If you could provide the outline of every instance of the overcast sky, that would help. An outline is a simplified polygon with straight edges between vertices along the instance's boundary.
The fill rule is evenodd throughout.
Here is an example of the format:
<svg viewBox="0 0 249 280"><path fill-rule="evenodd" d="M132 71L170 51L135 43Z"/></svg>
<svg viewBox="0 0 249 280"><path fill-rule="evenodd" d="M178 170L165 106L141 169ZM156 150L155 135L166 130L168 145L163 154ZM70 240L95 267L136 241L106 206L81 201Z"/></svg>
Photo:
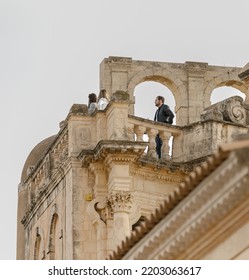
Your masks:
<svg viewBox="0 0 249 280"><path fill-rule="evenodd" d="M1 174L0 197L0 216L1 220L0 243L0 259L16 259L16 222L17 190L23 166L29 153L36 144L59 131L59 122L66 117L73 103L86 103L89 92L99 92L99 65L104 58L110 56L127 56L137 60L147 60L184 63L186 61L194 61L207 62L212 65L243 67L249 60L248 14L249 6L248 0L225 1L213 0L204 1L196 0L128 0L124 1L114 0L0 0L0 89L1 153L0 170ZM136 94L137 99L136 109L137 115L152 119L155 110L154 103L155 95L167 90L161 84L150 90L146 83L137 87ZM139 98L140 91L145 91L149 91L147 100Z"/></svg>

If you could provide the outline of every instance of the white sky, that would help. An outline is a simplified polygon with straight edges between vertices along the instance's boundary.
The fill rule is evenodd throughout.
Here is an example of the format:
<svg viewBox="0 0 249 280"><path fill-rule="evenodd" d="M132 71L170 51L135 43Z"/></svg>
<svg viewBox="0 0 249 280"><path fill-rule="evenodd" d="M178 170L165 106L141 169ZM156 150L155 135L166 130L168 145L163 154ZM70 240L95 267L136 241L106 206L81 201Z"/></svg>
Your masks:
<svg viewBox="0 0 249 280"><path fill-rule="evenodd" d="M0 241L0 259L15 259L16 252L16 223L17 189L24 163L31 149L42 140L57 133L59 129L59 122L64 119L73 103L86 103L89 92L99 92L99 65L104 58L110 56L128 56L136 60L149 60L184 63L186 61L194 61L207 62L212 65L243 67L248 61L249 39L248 34L249 0L224 1L214 0L203 1L197 0L128 0L124 1L112 0L0 0L0 87L1 153L0 170L1 174L0 197L0 218L1 222ZM148 89L148 100L139 99L139 90L145 91L146 84L137 87L137 115L152 119L155 111L154 99L157 94L164 94L165 87L159 85Z"/></svg>

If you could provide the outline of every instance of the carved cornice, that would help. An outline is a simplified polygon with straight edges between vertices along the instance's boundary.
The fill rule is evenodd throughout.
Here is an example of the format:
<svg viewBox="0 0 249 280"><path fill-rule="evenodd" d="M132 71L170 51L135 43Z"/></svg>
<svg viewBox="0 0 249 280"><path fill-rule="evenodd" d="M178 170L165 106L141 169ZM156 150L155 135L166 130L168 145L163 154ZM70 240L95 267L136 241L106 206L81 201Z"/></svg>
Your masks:
<svg viewBox="0 0 249 280"><path fill-rule="evenodd" d="M177 182L179 183L183 181L183 175L182 171L180 176L180 173L178 178L176 172L168 170L169 169L163 170L161 171L163 172L158 172L158 169L154 170L149 169L147 168L139 167L139 170L137 167L131 166L130 169L130 175L133 176L140 176L144 178L146 180L150 180L154 181L155 180L159 180L173 182Z"/></svg>
<svg viewBox="0 0 249 280"><path fill-rule="evenodd" d="M89 166L89 168L90 172L95 173L95 174L101 172L105 172L106 170L106 166L104 164L100 163L91 162Z"/></svg>
<svg viewBox="0 0 249 280"><path fill-rule="evenodd" d="M109 155L115 155L116 160L124 161L129 160L127 161L138 159L143 153L148 143L144 142L138 142L118 140L103 140L98 143L94 149L95 150L83 150L79 155L77 158L81 161L83 166L88 167L88 166L91 162L102 161ZM131 156L126 156L129 155Z"/></svg>
<svg viewBox="0 0 249 280"><path fill-rule="evenodd" d="M129 164L135 162L137 158L137 155L131 154L127 154L128 153L124 154L110 154L106 155L105 161L104 161L107 166L111 166L111 167L115 165L116 164Z"/></svg>

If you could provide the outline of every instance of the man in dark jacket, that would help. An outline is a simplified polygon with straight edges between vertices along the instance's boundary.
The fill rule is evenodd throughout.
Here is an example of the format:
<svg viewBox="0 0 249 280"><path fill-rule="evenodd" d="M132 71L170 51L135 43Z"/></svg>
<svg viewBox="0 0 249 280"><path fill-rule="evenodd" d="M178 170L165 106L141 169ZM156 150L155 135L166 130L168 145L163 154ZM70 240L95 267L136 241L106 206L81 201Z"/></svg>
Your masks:
<svg viewBox="0 0 249 280"><path fill-rule="evenodd" d="M159 107L158 108L156 112L154 117L154 121L155 121L172 124L173 122L174 115L172 111L170 109L168 105L164 104L164 97L162 96L157 96L155 100L155 106ZM155 139L156 143L156 151L159 158L159 159L161 158L161 154L162 140L159 136L159 134L158 133Z"/></svg>

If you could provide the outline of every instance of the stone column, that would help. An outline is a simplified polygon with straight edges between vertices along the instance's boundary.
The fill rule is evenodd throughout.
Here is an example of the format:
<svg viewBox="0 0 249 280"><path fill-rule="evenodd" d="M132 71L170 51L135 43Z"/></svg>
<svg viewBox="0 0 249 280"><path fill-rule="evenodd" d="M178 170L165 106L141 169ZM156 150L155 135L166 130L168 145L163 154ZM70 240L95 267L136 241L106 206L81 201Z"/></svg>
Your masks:
<svg viewBox="0 0 249 280"><path fill-rule="evenodd" d="M195 62L185 62L185 68L187 73L188 85L189 113L188 111L189 119L189 123L192 123L200 120L200 115L204 108L203 98L203 94L205 86L204 74L207 71L208 65L207 63Z"/></svg>
<svg viewBox="0 0 249 280"><path fill-rule="evenodd" d="M136 134L136 141L144 141L143 138L144 134L146 130L147 129L143 126L136 125L134 130Z"/></svg>
<svg viewBox="0 0 249 280"><path fill-rule="evenodd" d="M100 88L105 88L108 92L110 96L109 96L111 99L111 95L115 92L119 90L127 91L128 79L128 74L131 68L132 61L132 57L124 57L108 56L110 57L106 58L101 62L100 67Z"/></svg>
<svg viewBox="0 0 249 280"><path fill-rule="evenodd" d="M113 94L113 99L112 99L108 108L106 112L107 122L107 140L129 140L130 135L129 134L128 115L129 101L129 97L128 93L120 91Z"/></svg>
<svg viewBox="0 0 249 280"><path fill-rule="evenodd" d="M114 154L110 154L106 156L105 163L109 171L108 180L108 191L109 193L115 191L130 191L132 186L132 182L133 178L130 174L129 169L129 165L134 162L137 156L134 152L134 154L126 153L128 154L116 153Z"/></svg>
<svg viewBox="0 0 249 280"><path fill-rule="evenodd" d="M169 154L170 149L169 142L171 136L172 136L170 132L161 132L159 135L163 142L161 152L161 156L162 160L170 160L171 158Z"/></svg>
<svg viewBox="0 0 249 280"><path fill-rule="evenodd" d="M114 244L114 248L119 245L120 245L123 240L125 240L126 237L130 235L131 229L130 221L129 216L131 210L132 204L132 197L130 193L128 192L120 192L116 193L110 193L108 197L108 202L113 212L113 227L114 231L113 234Z"/></svg>
<svg viewBox="0 0 249 280"><path fill-rule="evenodd" d="M152 158L155 159L157 159L158 158L156 152L156 144L155 139L158 132L158 130L154 129L148 129L147 132L149 138L149 142L147 155Z"/></svg>

